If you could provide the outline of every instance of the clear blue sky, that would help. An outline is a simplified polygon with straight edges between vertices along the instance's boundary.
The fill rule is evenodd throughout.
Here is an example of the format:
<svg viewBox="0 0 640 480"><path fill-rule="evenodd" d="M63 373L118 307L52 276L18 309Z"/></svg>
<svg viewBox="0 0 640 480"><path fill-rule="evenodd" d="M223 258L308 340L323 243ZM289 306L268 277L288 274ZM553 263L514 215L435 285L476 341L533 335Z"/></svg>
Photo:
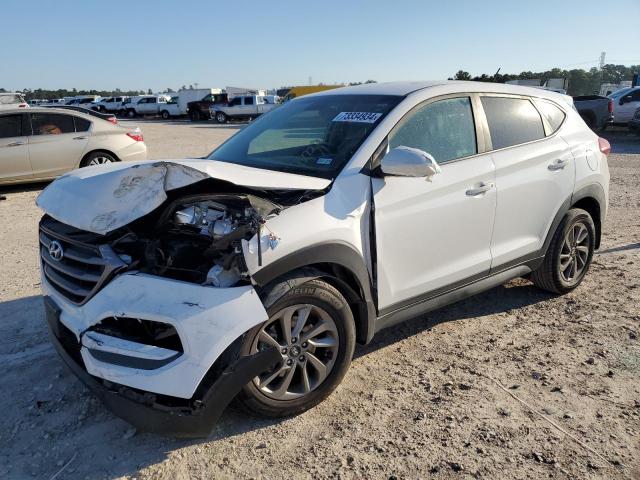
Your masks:
<svg viewBox="0 0 640 480"><path fill-rule="evenodd" d="M238 86L267 88L312 82L380 81L448 78L461 68L473 74L492 73L500 66L503 73L518 73L524 70L541 71L555 66L587 69L596 65L600 52L607 51L607 63L640 64L640 0L612 4L601 0L473 1L334 0L262 1L178 1L3 0L0 5L0 86L9 89L35 88L162 89L197 83L202 87Z"/></svg>

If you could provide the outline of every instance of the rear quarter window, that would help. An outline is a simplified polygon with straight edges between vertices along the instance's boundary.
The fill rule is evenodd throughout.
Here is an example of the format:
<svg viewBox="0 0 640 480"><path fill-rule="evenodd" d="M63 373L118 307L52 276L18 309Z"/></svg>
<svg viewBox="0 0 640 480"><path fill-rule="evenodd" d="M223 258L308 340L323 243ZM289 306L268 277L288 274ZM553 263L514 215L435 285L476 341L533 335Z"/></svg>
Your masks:
<svg viewBox="0 0 640 480"><path fill-rule="evenodd" d="M78 132L84 132L88 131L91 125L90 121L80 117L74 117L75 127L75 131Z"/></svg>
<svg viewBox="0 0 640 480"><path fill-rule="evenodd" d="M558 130L564 121L566 114L558 107L552 103L544 100L536 99L535 103L540 113L547 123L550 129L547 133L547 136L551 135Z"/></svg>
<svg viewBox="0 0 640 480"><path fill-rule="evenodd" d="M505 97L482 96L481 101L488 123L493 149L501 149L545 138L544 126L540 114L529 99Z"/></svg>

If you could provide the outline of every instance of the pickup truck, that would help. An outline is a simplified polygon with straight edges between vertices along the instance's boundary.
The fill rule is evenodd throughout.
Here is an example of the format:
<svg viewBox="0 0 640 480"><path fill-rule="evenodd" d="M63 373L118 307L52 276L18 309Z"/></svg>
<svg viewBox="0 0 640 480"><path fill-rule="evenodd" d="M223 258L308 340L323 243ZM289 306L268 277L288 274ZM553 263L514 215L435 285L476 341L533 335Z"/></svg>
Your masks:
<svg viewBox="0 0 640 480"><path fill-rule="evenodd" d="M112 97L104 98L97 102L92 106L92 109L102 112L117 113L121 111L124 101L130 97L124 96L120 96L116 97Z"/></svg>
<svg viewBox="0 0 640 480"><path fill-rule="evenodd" d="M166 105L170 100L170 97L166 95L147 95L139 97L133 97L132 101L126 104L125 113L127 117L132 118L138 115L144 116L145 115L158 115L165 109Z"/></svg>
<svg viewBox="0 0 640 480"><path fill-rule="evenodd" d="M597 95L587 95L585 96L577 96L573 97L575 107L578 112L587 125L593 130L603 131L612 123L614 118L613 111L614 108L613 101L609 98Z"/></svg>
<svg viewBox="0 0 640 480"><path fill-rule="evenodd" d="M211 118L210 113L211 109L218 104L226 104L228 100L228 93L209 93L199 100L191 101L187 102L187 114L191 121L207 120Z"/></svg>
<svg viewBox="0 0 640 480"><path fill-rule="evenodd" d="M277 98L272 96L256 95L250 95L248 96L237 96L233 98L226 104L215 104L211 106L210 111L211 118L215 119L216 123L225 123L230 119L246 119L250 120L279 106L277 102Z"/></svg>

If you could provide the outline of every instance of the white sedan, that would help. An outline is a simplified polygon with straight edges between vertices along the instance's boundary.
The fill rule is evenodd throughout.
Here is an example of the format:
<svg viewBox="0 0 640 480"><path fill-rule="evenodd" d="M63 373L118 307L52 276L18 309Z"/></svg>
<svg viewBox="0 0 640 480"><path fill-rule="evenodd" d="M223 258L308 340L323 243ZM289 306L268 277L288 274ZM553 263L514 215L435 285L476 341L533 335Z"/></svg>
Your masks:
<svg viewBox="0 0 640 480"><path fill-rule="evenodd" d="M143 160L147 158L147 148L139 129L126 128L96 116L74 110L51 108L31 108L27 110L18 108L11 110L3 110L0 114L0 183L9 184L52 179L70 170L91 165L122 161Z"/></svg>

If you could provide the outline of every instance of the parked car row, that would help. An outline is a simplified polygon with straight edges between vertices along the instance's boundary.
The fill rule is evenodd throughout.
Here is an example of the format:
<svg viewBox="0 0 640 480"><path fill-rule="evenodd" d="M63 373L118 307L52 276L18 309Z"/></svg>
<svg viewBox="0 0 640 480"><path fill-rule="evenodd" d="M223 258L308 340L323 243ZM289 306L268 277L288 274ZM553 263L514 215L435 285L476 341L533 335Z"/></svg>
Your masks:
<svg viewBox="0 0 640 480"><path fill-rule="evenodd" d="M629 130L638 131L638 118L640 118L640 87L626 87L607 96L594 95L580 96L573 97L575 108L588 126L594 130L601 131L611 125L628 126Z"/></svg>

